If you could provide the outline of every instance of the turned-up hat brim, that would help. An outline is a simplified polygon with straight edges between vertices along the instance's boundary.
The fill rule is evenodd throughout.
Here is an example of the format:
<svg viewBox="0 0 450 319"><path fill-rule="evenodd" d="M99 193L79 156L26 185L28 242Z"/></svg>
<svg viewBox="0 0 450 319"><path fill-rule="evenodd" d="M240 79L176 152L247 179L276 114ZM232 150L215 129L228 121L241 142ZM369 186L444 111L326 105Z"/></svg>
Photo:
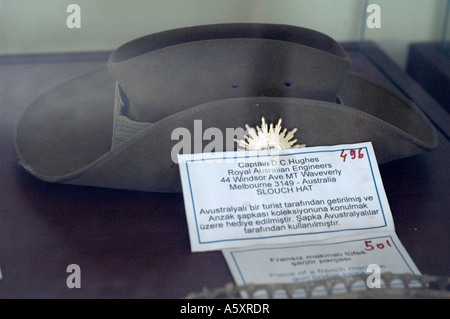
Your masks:
<svg viewBox="0 0 450 319"><path fill-rule="evenodd" d="M337 95L344 103L308 97L282 96L245 96L210 98L202 103L186 106L175 106L169 115L157 109L158 120L143 121L143 127L114 146L115 126L118 96L126 104L132 103L114 72L105 68L68 81L51 90L33 102L25 111L18 121L15 132L15 144L20 163L31 173L44 181L113 188L161 192L181 192L178 167L172 162L172 150L179 140L173 139L172 133L179 127L194 133L194 121L201 119L203 130L213 127L225 132L229 128L259 125L263 116L269 122L276 122L282 117L284 127L288 129L298 128L296 139L309 146L341 144L372 141L379 164L433 150L437 145L437 137L433 127L417 106L394 92L355 74L345 74L339 85ZM145 107L140 100L135 116L139 116L139 108ZM191 92L194 96L203 92ZM211 141L203 141L203 147ZM157 104L146 107L158 108Z"/></svg>

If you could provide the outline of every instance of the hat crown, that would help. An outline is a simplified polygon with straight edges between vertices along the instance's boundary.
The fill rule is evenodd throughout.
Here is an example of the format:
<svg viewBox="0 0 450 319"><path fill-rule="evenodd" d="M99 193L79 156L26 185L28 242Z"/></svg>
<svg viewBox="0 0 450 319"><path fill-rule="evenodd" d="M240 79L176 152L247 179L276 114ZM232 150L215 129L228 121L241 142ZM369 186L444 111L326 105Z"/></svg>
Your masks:
<svg viewBox="0 0 450 319"><path fill-rule="evenodd" d="M112 53L108 63L108 68L118 82L128 100L128 116L135 121L154 122L191 107L212 101L231 98L258 96L285 97L294 97L327 101L334 101L341 82L347 72L351 62L345 50L333 39L317 31L293 26L266 24L245 24L221 24L190 27L161 32L140 38L124 44Z"/></svg>

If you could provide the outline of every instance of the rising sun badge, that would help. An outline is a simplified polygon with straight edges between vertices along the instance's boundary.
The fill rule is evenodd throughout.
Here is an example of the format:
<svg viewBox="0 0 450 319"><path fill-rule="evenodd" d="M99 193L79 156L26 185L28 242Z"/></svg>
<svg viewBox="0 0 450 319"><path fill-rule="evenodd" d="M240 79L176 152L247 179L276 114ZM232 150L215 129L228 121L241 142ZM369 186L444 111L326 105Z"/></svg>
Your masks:
<svg viewBox="0 0 450 319"><path fill-rule="evenodd" d="M297 129L296 128L288 132L286 128L282 131L281 123L283 119L279 119L278 123L274 126L272 122L269 126L263 116L262 119L262 127L256 126L256 129L251 127L247 124L246 126L247 132L242 140L234 140L237 142L239 150L268 150L283 149L302 148L307 146L304 144L297 144L297 139L292 140Z"/></svg>

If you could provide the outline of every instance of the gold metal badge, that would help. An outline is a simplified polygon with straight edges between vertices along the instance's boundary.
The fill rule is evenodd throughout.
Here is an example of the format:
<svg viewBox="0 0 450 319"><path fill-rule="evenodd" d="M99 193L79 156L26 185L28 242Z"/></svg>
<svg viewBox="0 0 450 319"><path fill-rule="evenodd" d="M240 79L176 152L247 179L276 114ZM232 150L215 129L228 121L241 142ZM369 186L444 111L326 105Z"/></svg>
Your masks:
<svg viewBox="0 0 450 319"><path fill-rule="evenodd" d="M262 127L256 126L256 130L247 124L246 125L247 132L243 140L235 140L238 144L238 148L241 150L268 150L281 149L302 148L307 146L304 144L297 145L297 139L291 140L298 128L295 128L288 133L286 128L282 131L281 123L282 119L279 120L275 127L272 122L269 126L263 116L262 118Z"/></svg>

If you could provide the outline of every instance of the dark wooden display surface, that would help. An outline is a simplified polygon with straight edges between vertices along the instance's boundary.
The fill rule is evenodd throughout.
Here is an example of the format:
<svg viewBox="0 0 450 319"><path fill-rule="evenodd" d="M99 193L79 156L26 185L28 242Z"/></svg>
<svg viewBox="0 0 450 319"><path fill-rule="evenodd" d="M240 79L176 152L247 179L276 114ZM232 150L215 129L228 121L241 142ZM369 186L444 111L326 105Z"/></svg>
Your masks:
<svg viewBox="0 0 450 319"><path fill-rule="evenodd" d="M204 287L217 288L233 280L221 252L191 253L182 195L149 193L44 183L34 178L18 165L13 144L13 128L21 112L35 98L62 81L105 65L108 52L90 54L62 54L39 56L0 56L0 265L3 277L0 281L0 298L181 298L192 292L200 291ZM449 115L382 52L374 44L368 43L362 46L348 42L345 47L353 59L352 70L391 85L415 101L438 127L439 147L433 152L381 165L380 170L399 238L423 274L450 276L449 193L450 178L449 169L450 147L448 131L450 127ZM81 269L81 289L69 289L66 285L68 264L78 264Z"/></svg>

